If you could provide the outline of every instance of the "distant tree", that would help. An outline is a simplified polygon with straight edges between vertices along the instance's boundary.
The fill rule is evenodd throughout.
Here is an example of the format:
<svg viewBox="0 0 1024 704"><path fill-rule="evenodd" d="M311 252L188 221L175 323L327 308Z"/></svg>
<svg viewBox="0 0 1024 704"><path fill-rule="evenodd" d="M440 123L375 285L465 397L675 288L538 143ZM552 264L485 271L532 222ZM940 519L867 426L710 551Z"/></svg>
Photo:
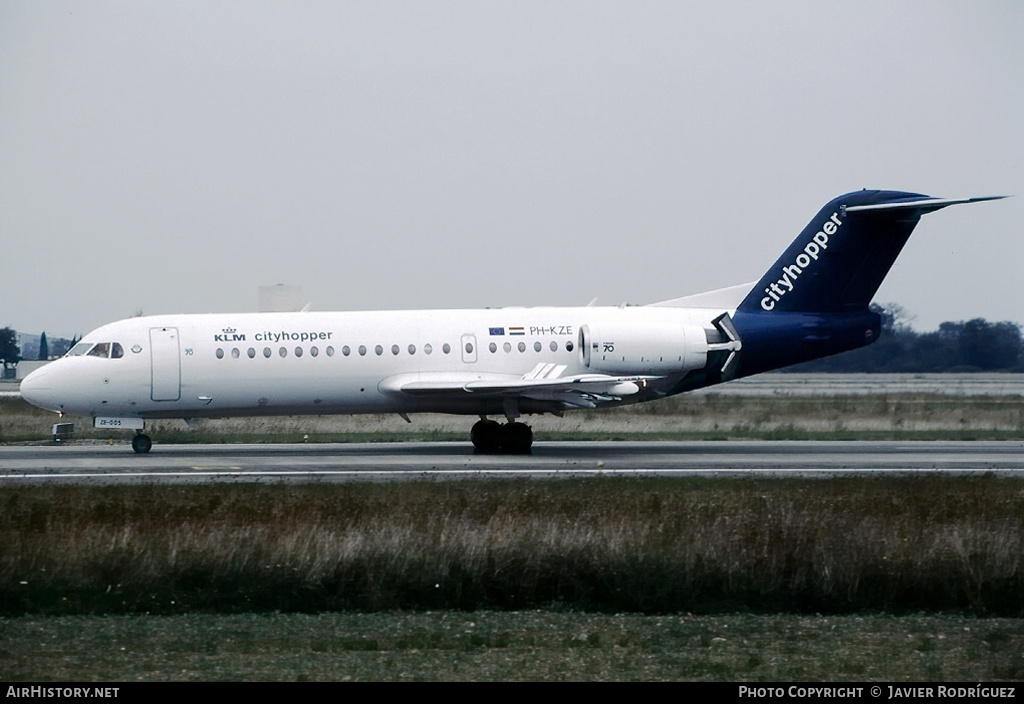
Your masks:
<svg viewBox="0 0 1024 704"><path fill-rule="evenodd" d="M939 330L915 336L908 349L907 354L913 365L908 371L925 372L938 372L947 370L957 365L956 356L955 341L951 341Z"/></svg>
<svg viewBox="0 0 1024 704"><path fill-rule="evenodd" d="M995 340L994 355L997 360L997 368L1003 368L1008 369L1013 368L1019 370L1024 363L1024 339L1020 325L1007 321L994 323Z"/></svg>
<svg viewBox="0 0 1024 704"><path fill-rule="evenodd" d="M49 356L49 350L45 330L40 336L38 361L44 361L48 360Z"/></svg>
<svg viewBox="0 0 1024 704"><path fill-rule="evenodd" d="M78 338L74 336L71 340L64 338L55 338L50 341L49 340L50 352L53 357L61 357L65 355L72 346L76 343Z"/></svg>
<svg viewBox="0 0 1024 704"><path fill-rule="evenodd" d="M1009 322L991 323L980 317L960 324L958 348L960 362L967 367L989 370L1010 368L1016 366L1020 360L1021 346L1021 332L1019 326Z"/></svg>
<svg viewBox="0 0 1024 704"><path fill-rule="evenodd" d="M17 332L8 327L0 328L0 362L3 366L5 376L9 376L8 370L13 370L21 359L19 346L17 344Z"/></svg>
<svg viewBox="0 0 1024 704"><path fill-rule="evenodd" d="M871 311L880 314L882 318L882 329L883 335L897 335L911 332L911 323L916 316L912 315L900 304L893 302L889 302L883 305L872 303L869 307Z"/></svg>

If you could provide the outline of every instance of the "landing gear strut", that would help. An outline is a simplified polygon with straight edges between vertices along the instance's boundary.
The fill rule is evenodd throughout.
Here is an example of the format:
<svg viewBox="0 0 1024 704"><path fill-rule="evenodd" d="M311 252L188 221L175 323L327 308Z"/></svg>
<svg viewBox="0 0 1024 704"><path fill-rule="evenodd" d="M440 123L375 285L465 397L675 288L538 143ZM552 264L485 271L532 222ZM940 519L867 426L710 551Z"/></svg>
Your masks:
<svg viewBox="0 0 1024 704"><path fill-rule="evenodd" d="M139 454L146 454L151 450L152 444L150 437L142 433L137 433L132 440L132 447L135 452Z"/></svg>
<svg viewBox="0 0 1024 704"><path fill-rule="evenodd" d="M491 453L528 454L532 445L533 436L531 428L522 422L510 422L502 425L493 420L483 419L474 424L471 431L471 441L478 452Z"/></svg>

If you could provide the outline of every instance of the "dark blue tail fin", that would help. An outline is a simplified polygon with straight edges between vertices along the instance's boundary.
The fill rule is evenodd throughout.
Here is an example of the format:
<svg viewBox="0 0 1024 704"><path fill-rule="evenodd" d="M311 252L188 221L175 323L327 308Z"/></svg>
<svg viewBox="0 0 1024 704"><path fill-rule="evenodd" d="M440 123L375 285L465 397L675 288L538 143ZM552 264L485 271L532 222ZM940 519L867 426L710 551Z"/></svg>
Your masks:
<svg viewBox="0 0 1024 704"><path fill-rule="evenodd" d="M907 192L867 190L842 195L825 205L738 306L734 321L743 344L738 375L743 376L859 347L874 341L880 332L880 318L868 310L869 303L923 214L951 205L997 198L941 199Z"/></svg>
<svg viewBox="0 0 1024 704"><path fill-rule="evenodd" d="M891 191L861 191L840 196L825 205L751 291L741 304L738 310L753 312L840 312L865 309L918 222L927 204L935 200L919 194ZM859 211L858 207L879 205L896 207Z"/></svg>

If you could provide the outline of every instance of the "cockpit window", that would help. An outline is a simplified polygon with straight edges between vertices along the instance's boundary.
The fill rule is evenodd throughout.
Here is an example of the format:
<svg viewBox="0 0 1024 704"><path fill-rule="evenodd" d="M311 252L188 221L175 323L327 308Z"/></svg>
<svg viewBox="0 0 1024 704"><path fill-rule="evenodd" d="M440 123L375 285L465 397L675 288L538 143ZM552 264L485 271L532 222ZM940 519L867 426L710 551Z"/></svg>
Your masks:
<svg viewBox="0 0 1024 704"><path fill-rule="evenodd" d="M86 354L92 347L94 343L90 342L79 342L72 347L72 349L68 351L67 356L81 356Z"/></svg>
<svg viewBox="0 0 1024 704"><path fill-rule="evenodd" d="M92 356L96 357L118 359L124 357L124 350L122 344L115 342L112 343L108 342L97 343L87 342L80 342L73 347L67 354L67 356Z"/></svg>
<svg viewBox="0 0 1024 704"><path fill-rule="evenodd" d="M105 358L109 357L110 349L110 343L103 342L105 343L98 343L88 352L88 356L93 356Z"/></svg>

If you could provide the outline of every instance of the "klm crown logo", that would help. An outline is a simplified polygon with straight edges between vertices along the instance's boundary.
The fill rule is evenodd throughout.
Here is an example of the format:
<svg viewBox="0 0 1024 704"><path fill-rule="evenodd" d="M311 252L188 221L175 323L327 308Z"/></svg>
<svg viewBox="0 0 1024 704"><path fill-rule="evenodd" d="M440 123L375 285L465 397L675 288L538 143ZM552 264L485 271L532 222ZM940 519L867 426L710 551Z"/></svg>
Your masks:
<svg viewBox="0 0 1024 704"><path fill-rule="evenodd" d="M235 328L231 327L222 328L222 333L213 335L216 342L228 342L245 341L245 334L238 334Z"/></svg>

